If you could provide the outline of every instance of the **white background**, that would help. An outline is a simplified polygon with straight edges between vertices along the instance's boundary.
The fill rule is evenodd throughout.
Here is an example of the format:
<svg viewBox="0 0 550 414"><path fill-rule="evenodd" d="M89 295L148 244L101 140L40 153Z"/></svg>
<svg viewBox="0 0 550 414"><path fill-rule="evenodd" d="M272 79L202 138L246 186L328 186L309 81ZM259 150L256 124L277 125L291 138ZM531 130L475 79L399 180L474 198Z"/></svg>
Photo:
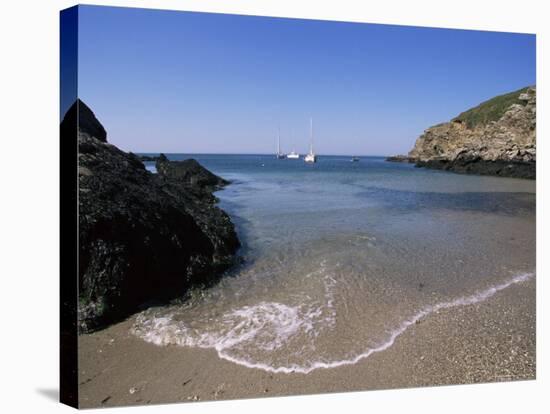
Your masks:
<svg viewBox="0 0 550 414"><path fill-rule="evenodd" d="M0 403L2 412L68 412L73 409L57 404L58 374L58 314L59 174L58 161L59 89L58 72L59 11L76 3L59 0L24 1L11 0L2 3L0 17L0 155L0 282ZM303 411L308 412L420 412L427 413L500 412L504 413L541 412L550 410L548 354L548 301L550 297L544 279L549 268L547 229L548 194L543 187L548 178L548 147L545 131L549 117L545 97L550 96L544 76L544 66L548 74L548 47L550 14L545 8L546 1L414 0L369 2L365 1L334 0L330 2L297 0L182 0L98 1L98 4L280 16L412 25L537 33L538 157L537 306L537 380L528 382L383 391L206 403L183 404L103 410L102 412L195 413L237 412L242 413Z"/></svg>

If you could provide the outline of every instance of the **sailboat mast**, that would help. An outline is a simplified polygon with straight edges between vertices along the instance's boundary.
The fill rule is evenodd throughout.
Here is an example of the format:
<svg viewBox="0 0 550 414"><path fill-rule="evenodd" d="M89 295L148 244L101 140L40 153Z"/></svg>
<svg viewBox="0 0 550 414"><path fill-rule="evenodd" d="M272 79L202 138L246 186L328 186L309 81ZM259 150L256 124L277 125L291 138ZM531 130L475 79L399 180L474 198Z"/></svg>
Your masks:
<svg viewBox="0 0 550 414"><path fill-rule="evenodd" d="M280 125L278 128L278 134L277 149L277 153L279 156L280 152Z"/></svg>
<svg viewBox="0 0 550 414"><path fill-rule="evenodd" d="M310 117L310 153L313 154L313 124L312 117Z"/></svg>
<svg viewBox="0 0 550 414"><path fill-rule="evenodd" d="M309 153L305 156L304 161L308 163L315 163L316 161L316 157L314 153L313 146L313 121L311 116L310 119L310 149Z"/></svg>

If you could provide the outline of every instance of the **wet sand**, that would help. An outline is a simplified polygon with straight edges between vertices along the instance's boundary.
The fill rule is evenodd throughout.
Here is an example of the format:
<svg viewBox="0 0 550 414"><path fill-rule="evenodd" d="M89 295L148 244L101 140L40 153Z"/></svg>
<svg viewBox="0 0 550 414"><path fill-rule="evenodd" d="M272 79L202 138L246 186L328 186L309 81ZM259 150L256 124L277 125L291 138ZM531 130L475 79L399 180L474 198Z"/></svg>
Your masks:
<svg viewBox="0 0 550 414"><path fill-rule="evenodd" d="M535 379L536 371L535 277L527 281L510 286L481 303L441 310L422 319L399 336L391 347L382 352L375 353L353 365L329 369L319 369L309 373L275 374L238 365L219 358L215 350L172 346L160 347L144 341L130 333L134 318L95 333L81 336L79 340L79 368L80 406L84 408L264 397L456 384Z"/></svg>

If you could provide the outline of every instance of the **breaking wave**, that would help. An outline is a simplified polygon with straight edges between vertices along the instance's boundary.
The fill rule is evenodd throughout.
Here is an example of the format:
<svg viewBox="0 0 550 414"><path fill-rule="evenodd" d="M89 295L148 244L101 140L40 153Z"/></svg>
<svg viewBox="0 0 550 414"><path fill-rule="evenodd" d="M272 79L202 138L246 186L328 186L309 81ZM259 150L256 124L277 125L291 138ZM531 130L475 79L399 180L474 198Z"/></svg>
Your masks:
<svg viewBox="0 0 550 414"><path fill-rule="evenodd" d="M526 281L534 277L535 273L521 273L505 281L470 295L426 306L402 321L386 333L385 337L374 345L343 359L333 360L321 358L315 347L315 340L322 331L335 329L336 315L332 290L336 283L334 279L328 276L323 279L325 294L323 303L304 304L292 306L277 302L264 301L254 305L244 306L223 314L208 324L195 328L178 320L173 314L158 316L143 313L138 316L131 332L146 341L158 345L174 345L215 349L221 358L246 367L259 369L273 373L301 373L306 374L317 369L326 369L355 364L373 354L389 349L398 337L423 318L444 309L471 305L485 301L506 288ZM286 362L275 361L271 354L275 351L283 352ZM304 336L309 337L304 346ZM292 362L299 359L306 361Z"/></svg>

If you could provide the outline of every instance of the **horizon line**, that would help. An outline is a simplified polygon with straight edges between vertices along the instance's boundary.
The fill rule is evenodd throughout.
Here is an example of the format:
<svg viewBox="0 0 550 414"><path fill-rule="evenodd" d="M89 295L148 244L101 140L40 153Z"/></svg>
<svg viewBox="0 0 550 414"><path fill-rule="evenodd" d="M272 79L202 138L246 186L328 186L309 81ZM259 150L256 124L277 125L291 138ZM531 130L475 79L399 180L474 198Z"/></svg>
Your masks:
<svg viewBox="0 0 550 414"><path fill-rule="evenodd" d="M276 153L255 153L233 152L172 152L162 151L158 152L128 151L137 155L158 155L163 154L168 155L172 154L173 155L249 155L272 156L276 156ZM387 157L397 155L407 155L405 154L358 154L354 153L344 154L322 154L316 153L317 156L345 156L368 157ZM299 153L300 156L307 154L308 153Z"/></svg>

